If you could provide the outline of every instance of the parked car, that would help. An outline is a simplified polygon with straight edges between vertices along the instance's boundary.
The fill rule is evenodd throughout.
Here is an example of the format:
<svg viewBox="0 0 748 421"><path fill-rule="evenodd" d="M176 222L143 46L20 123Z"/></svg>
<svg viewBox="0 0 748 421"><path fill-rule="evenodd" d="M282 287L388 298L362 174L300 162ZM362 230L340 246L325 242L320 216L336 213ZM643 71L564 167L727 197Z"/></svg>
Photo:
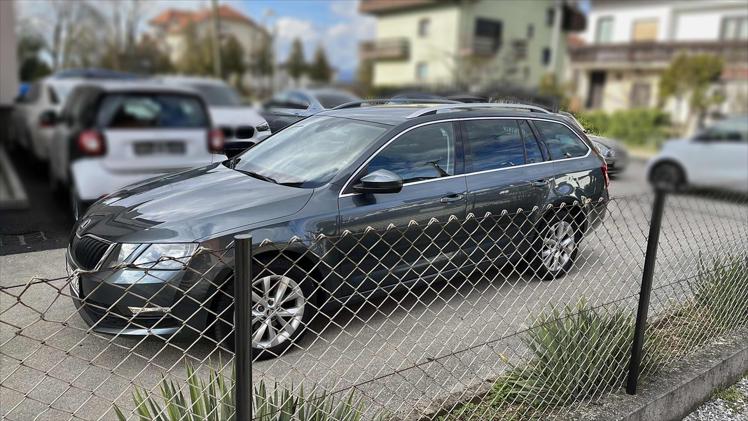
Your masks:
<svg viewBox="0 0 748 421"><path fill-rule="evenodd" d="M345 103L356 101L360 98L346 91L327 88L329 89L302 89L279 92L268 101L263 104L264 109L261 114L268 121L271 129L274 133L300 120L325 110L334 108Z"/></svg>
<svg viewBox="0 0 748 421"><path fill-rule="evenodd" d="M627 150L621 142L610 138L589 134L579 121L570 113L560 110L559 114L567 118L567 120L574 124L579 130L583 131L592 142L595 147L605 159L608 166L608 174L615 175L622 173L628 165L629 161L629 155Z"/></svg>
<svg viewBox="0 0 748 421"><path fill-rule="evenodd" d="M233 150L236 154L254 145L271 134L270 128L266 120L252 107L243 104L241 99L236 90L223 81L217 79L196 77L169 76L160 79L168 84L192 88L197 91L208 105L214 127L220 130L223 135L227 150Z"/></svg>
<svg viewBox="0 0 748 421"><path fill-rule="evenodd" d="M391 105L366 107L354 106L320 113L292 125L231 160L126 187L96 202L75 226L67 254L68 264L78 275L71 289L82 318L97 332L126 335L210 332L220 341L230 340L233 270L232 255L195 255L196 250L226 250L236 234L251 232L256 239L268 239L255 249L256 260L269 262L254 285L255 305L275 305L274 310L254 317L254 355L277 356L304 333L304 327L320 307L331 302L344 304L377 291L432 280L436 273L420 279L415 268L448 266L470 271L513 255L519 264L531 264L539 277L553 280L570 270L584 234L601 223L609 195L605 162L583 134L558 115L484 104L481 110L474 104ZM369 271L354 265L356 257L339 248L324 255L325 262L307 261L309 241L290 241L350 231L353 235L384 228L393 222L424 230L433 218L446 222L452 215L463 220L469 215L501 215L505 210L519 219L506 224L504 231L490 230L468 242L453 241L442 236L434 240L426 235L419 236L428 244L415 244L415 254L411 242L381 243L367 251ZM386 257L401 256L387 267L375 264ZM302 267L322 270L313 280ZM536 207L545 211L520 213ZM445 278L458 269L448 269ZM456 250L457 244L471 244ZM311 295L319 287L323 293Z"/></svg>
<svg viewBox="0 0 748 421"><path fill-rule="evenodd" d="M85 83L76 87L66 102L59 116L52 117L57 122L51 146L55 153L50 155L49 168L50 183L56 191L65 189L69 192L72 214L76 220L88 205L101 197L130 184L152 177L224 160L223 149L223 136L211 129L211 121L207 106L199 95L191 90L147 81Z"/></svg>
<svg viewBox="0 0 748 421"><path fill-rule="evenodd" d="M647 169L648 179L654 183L662 183L668 187L678 189L690 186L696 187L725 189L740 192L748 192L748 116L734 116L718 122L689 138L666 141L658 154L649 161Z"/></svg>
<svg viewBox="0 0 748 421"><path fill-rule="evenodd" d="M24 94L17 98L12 114L11 137L16 146L20 146L30 151L33 157L40 161L47 161L49 154L49 143L54 130L54 121L50 117L58 113L70 91L84 80L72 78L68 79L60 79L49 77L31 84Z"/></svg>

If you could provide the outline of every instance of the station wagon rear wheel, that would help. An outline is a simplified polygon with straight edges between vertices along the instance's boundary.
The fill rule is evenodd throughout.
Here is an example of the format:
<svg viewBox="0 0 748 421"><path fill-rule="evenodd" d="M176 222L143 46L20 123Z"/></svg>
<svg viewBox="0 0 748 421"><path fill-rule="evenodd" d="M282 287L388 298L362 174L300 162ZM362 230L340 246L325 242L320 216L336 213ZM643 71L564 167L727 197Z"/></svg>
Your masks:
<svg viewBox="0 0 748 421"><path fill-rule="evenodd" d="M572 268L578 249L578 245L581 235L574 220L568 212L560 211L553 216L547 219L540 230L533 252L535 261L534 265L537 275L546 280L555 279L564 275Z"/></svg>

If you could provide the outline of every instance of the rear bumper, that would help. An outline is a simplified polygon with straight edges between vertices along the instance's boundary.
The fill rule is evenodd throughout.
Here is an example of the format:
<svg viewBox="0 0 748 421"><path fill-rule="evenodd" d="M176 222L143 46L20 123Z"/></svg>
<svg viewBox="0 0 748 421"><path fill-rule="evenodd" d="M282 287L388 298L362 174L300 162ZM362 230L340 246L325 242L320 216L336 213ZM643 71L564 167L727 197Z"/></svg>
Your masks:
<svg viewBox="0 0 748 421"><path fill-rule="evenodd" d="M178 171L222 161L227 158L223 155L206 155L205 159L200 160L186 161L183 167L167 169L156 171L112 171L104 166L101 159L91 158L82 159L75 161L71 164L71 181L76 187L80 200L84 202L91 202L129 185L154 177Z"/></svg>

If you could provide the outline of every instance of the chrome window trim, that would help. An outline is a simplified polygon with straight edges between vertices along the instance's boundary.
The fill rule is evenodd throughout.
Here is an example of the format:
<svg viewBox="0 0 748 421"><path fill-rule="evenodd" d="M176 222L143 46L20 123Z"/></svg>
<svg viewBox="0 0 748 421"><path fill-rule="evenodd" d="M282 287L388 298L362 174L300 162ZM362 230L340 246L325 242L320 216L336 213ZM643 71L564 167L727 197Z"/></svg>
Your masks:
<svg viewBox="0 0 748 421"><path fill-rule="evenodd" d="M491 117L469 117L438 120L422 123L407 129L399 133L380 147L364 162L357 168L347 180L340 192L338 198L360 195L361 193L344 193L349 187L355 176L375 157L385 148L390 144L409 131L428 125L449 122L479 120L522 120L545 121L562 125L566 127L584 144L587 149L587 153L583 156L546 161L480 171L472 172L468 173L406 183L402 187L451 179L459 177L465 177L499 171L521 168L525 167L587 158L592 152L590 147L567 123L545 118L525 116L493 116Z"/></svg>

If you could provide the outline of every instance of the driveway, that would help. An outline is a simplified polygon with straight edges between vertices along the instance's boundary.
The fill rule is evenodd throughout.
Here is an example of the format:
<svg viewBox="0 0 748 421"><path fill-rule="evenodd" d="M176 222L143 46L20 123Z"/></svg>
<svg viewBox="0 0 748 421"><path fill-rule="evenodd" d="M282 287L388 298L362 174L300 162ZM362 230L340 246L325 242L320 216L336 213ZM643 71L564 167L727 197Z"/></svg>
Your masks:
<svg viewBox="0 0 748 421"><path fill-rule="evenodd" d="M562 279L545 283L507 271L495 270L399 293L319 318L300 346L277 359L253 363L254 382L314 385L344 394L353 387L372 410L384 410L408 419L426 413L441 399L458 396L501 374L509 364L528 358L520 337L537 315L551 307L574 303L583 297L594 305L616 306L635 312L643 261L652 197L642 194L613 200L605 223L589 235L582 244L574 271ZM163 373L184 378L184 360L230 366L231 354L217 351L209 340L190 342L152 338L121 338L88 333L65 290L65 278L0 292L0 399L6 419L67 419L73 416L88 419L112 419L111 401L130 409L133 384L153 388ZM748 209L742 204L693 196L669 198L663 225L652 310L655 316L667 299L680 300L690 294L682 281L697 274L698 259L748 251ZM25 283L33 275L51 279L65 275L62 249L0 257L0 286ZM636 163L612 184L613 197L646 192L641 165ZM21 303L13 297L23 292Z"/></svg>

